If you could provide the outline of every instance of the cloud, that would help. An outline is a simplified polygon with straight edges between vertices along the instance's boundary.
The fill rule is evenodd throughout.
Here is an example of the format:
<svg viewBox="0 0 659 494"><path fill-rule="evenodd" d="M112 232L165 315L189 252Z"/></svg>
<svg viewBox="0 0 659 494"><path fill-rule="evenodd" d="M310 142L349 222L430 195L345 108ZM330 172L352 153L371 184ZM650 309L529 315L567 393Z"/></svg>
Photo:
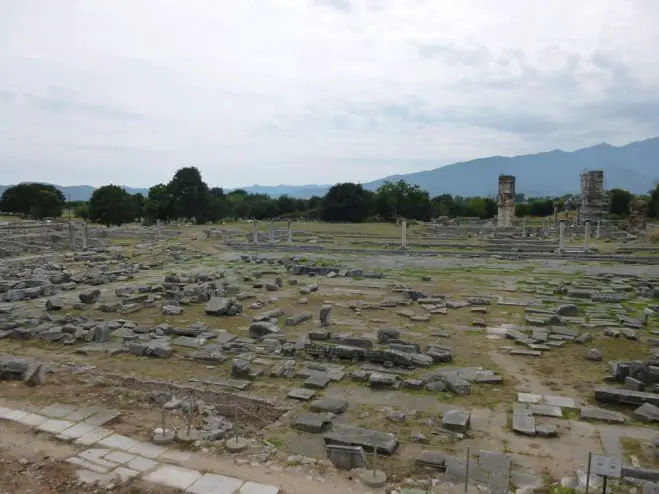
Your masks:
<svg viewBox="0 0 659 494"><path fill-rule="evenodd" d="M210 184L232 187L249 184L316 183L372 179L490 155L513 155L559 148L572 149L606 141L617 145L659 134L659 97L655 95L659 79L659 66L652 63L659 40L659 6L650 0L621 0L536 2L473 0L311 0L307 2L264 0L175 2L156 0L58 3L38 0L13 3L0 17L0 162L5 182L28 180L99 185L110 182L141 186L167 181L180 165L197 165Z"/></svg>

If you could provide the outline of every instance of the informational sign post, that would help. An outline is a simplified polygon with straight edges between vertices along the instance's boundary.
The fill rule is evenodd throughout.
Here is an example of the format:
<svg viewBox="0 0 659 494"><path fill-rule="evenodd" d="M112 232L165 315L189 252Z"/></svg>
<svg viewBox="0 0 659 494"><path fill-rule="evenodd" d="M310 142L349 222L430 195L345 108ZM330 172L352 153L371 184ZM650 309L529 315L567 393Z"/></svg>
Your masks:
<svg viewBox="0 0 659 494"><path fill-rule="evenodd" d="M589 453L586 483L586 494L588 494L591 473L601 476L603 479L603 488L602 493L606 494L607 482L608 478L621 478L622 460L618 458Z"/></svg>

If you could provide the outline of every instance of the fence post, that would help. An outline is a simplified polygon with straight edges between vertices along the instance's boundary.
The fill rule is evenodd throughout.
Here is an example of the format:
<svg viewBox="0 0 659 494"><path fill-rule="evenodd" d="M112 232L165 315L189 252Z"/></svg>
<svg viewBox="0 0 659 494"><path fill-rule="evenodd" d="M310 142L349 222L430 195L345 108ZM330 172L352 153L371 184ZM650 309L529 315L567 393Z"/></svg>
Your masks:
<svg viewBox="0 0 659 494"><path fill-rule="evenodd" d="M469 472L470 452L470 448L468 445L467 450L466 464L465 479L465 483L464 490L466 494L468 491Z"/></svg>

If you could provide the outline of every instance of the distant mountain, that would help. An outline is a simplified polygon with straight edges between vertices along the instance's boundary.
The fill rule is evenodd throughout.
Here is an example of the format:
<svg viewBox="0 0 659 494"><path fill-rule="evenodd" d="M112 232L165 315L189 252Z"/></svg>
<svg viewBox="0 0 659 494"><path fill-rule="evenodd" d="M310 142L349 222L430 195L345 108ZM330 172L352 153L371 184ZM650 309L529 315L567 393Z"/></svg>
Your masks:
<svg viewBox="0 0 659 494"><path fill-rule="evenodd" d="M502 174L514 175L516 179L516 192L531 196L552 196L580 192L580 173L585 170L604 169L605 189L622 188L638 194L647 193L659 179L659 137L619 147L603 144L570 152L556 150L535 154L507 157L495 156L451 164L430 170L407 174L388 176L362 185L369 190L376 190L385 180L396 181L402 179L409 183L418 185L433 196L445 193L464 196L496 196L498 176ZM241 188L248 192L266 194L276 197L286 194L293 197L308 198L314 195L323 196L331 185L289 185L267 186L254 185ZM73 200L88 200L96 188L87 185L71 186L56 186ZM147 195L148 189L124 187L130 194L139 193ZM9 186L0 186L0 194Z"/></svg>
<svg viewBox="0 0 659 494"><path fill-rule="evenodd" d="M58 189L71 201L87 201L96 189L95 187L87 185L61 186L52 184ZM125 190L131 194L141 193L146 196L148 193L148 189L142 188L134 188L127 186L122 186ZM0 196L8 188L13 185L0 185Z"/></svg>
<svg viewBox="0 0 659 494"><path fill-rule="evenodd" d="M402 179L409 183L418 185L433 196L445 193L466 196L481 196L496 195L499 174L507 174L516 176L516 192L531 196L549 196L578 193L580 186L580 175L583 170L604 169L605 189L622 188L638 194L647 193L659 179L659 138L653 138L619 147L603 144L570 152L556 150L535 154L506 157L497 156L456 163L420 172L390 176L362 184L369 190L376 190L385 180L394 181ZM265 193L275 196L286 194L297 197L309 198L313 194L323 196L330 186L287 186L261 187ZM249 187L245 187L246 191L255 192Z"/></svg>

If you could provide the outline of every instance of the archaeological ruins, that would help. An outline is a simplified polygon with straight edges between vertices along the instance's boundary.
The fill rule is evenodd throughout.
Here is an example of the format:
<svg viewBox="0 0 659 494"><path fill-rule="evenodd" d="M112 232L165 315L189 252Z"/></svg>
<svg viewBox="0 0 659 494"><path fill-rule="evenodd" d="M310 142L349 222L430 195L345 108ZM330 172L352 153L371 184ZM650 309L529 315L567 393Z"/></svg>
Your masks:
<svg viewBox="0 0 659 494"><path fill-rule="evenodd" d="M657 493L659 478L659 246L650 244L646 202L635 202L627 223L610 220L602 170L584 171L575 204L544 219L515 217L515 176L499 176L497 218L440 218L428 224L403 220L398 224L334 224L273 219L201 226L170 224L108 228L80 222L8 220L0 225L0 422L3 437L28 437L51 444L76 471L81 482L113 488L139 481L172 492L266 494L309 492L378 492L415 494L452 491L505 493L572 489L602 491L605 480L611 492Z"/></svg>

